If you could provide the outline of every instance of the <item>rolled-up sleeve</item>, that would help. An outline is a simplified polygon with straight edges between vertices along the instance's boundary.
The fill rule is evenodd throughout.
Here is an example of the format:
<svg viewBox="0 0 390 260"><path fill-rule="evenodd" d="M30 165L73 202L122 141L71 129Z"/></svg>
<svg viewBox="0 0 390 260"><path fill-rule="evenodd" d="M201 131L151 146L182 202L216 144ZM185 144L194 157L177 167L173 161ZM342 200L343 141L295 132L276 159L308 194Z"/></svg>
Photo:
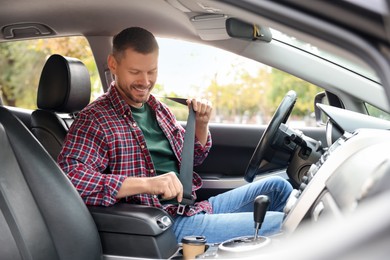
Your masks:
<svg viewBox="0 0 390 260"><path fill-rule="evenodd" d="M208 132L207 141L205 145L203 146L195 137L194 156L194 166L199 165L204 161L206 157L207 157L212 145L212 141L210 132Z"/></svg>
<svg viewBox="0 0 390 260"><path fill-rule="evenodd" d="M117 201L116 196L126 176L107 173L109 161L107 153L108 145L103 133L98 124L93 118L80 114L71 127L64 142L63 148L58 158L58 163L75 187L87 205L101 205L108 206L113 205Z"/></svg>

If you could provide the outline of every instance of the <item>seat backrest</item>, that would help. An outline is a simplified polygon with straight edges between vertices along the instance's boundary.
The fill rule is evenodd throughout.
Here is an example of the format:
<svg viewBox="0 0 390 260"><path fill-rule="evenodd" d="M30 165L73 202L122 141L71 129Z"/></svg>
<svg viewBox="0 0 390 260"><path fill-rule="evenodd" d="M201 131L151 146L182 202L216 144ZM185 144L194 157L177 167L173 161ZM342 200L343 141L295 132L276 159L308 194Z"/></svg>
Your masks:
<svg viewBox="0 0 390 260"><path fill-rule="evenodd" d="M95 224L87 208L74 187L55 162L36 140L25 126L6 108L0 106L0 231L0 259L9 259L102 259L102 252L100 240Z"/></svg>
<svg viewBox="0 0 390 260"><path fill-rule="evenodd" d="M83 63L77 59L54 54L46 62L42 71L38 88L37 103L38 109L33 112L31 116L31 131L55 160L60 152L66 135L73 120L75 115L90 102L91 88L90 77L87 69Z"/></svg>

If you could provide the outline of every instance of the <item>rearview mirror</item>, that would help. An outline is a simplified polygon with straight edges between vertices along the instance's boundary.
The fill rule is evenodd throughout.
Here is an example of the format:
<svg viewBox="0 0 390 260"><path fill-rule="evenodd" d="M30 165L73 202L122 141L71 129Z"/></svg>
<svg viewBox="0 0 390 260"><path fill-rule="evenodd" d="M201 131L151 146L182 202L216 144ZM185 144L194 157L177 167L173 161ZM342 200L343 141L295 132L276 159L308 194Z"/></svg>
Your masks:
<svg viewBox="0 0 390 260"><path fill-rule="evenodd" d="M227 19L226 20L226 30L229 36L233 38L238 38L253 41L259 40L261 41L270 42L272 39L272 34L269 28L267 27L249 23L239 20L235 18L229 18Z"/></svg>

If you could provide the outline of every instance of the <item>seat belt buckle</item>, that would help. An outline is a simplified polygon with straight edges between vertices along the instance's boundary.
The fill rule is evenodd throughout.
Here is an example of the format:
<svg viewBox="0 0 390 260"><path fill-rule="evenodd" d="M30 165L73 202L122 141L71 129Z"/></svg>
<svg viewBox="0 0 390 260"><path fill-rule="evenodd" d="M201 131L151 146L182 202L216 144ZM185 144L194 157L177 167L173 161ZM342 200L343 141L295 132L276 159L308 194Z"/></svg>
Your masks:
<svg viewBox="0 0 390 260"><path fill-rule="evenodd" d="M186 207L188 205L179 204L177 210L177 214L179 215L183 215Z"/></svg>
<svg viewBox="0 0 390 260"><path fill-rule="evenodd" d="M191 194L191 199L189 199L185 197L184 196L180 204L178 205L177 214L182 215L183 215L185 210L186 206L191 205L193 205L195 201L193 196Z"/></svg>

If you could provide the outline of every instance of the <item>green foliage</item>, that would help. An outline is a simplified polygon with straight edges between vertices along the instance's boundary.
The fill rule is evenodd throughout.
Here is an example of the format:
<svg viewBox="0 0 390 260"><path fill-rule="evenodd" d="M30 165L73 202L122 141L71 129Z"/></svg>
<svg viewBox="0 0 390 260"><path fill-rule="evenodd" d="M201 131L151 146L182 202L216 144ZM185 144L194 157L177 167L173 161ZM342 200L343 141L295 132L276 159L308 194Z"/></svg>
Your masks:
<svg viewBox="0 0 390 260"><path fill-rule="evenodd" d="M0 44L0 71L2 72L0 76L0 90L3 100L6 105L14 106L32 109L36 109L36 95L41 71L47 58L52 54L60 54L66 56L74 57L80 59L86 66L91 75L92 97L95 98L102 90L101 83L93 56L89 45L84 37L66 37L62 38L56 38L33 40L26 41L8 42Z"/></svg>
<svg viewBox="0 0 390 260"><path fill-rule="evenodd" d="M18 106L28 108L35 108L37 88L41 69L43 67L45 56L45 54L41 52L37 52L23 42L12 42L10 43L6 43L0 44L0 89L2 94L2 98L5 104L13 106Z"/></svg>
<svg viewBox="0 0 390 260"><path fill-rule="evenodd" d="M296 77L276 69L272 69L272 79L269 94L270 104L275 110L282 100L284 96L289 90L293 90L297 93L298 99L296 105L295 103L293 114L301 117L306 115L314 111L314 98L317 93L321 91L320 88Z"/></svg>
<svg viewBox="0 0 390 260"><path fill-rule="evenodd" d="M278 70L264 67L258 71L256 75L253 76L246 72L241 71L235 83L224 85L218 84L216 80L213 80L207 89L208 95L214 106L216 121L226 121L239 123L256 122L258 118L262 118L261 122L266 123L268 122L285 95L290 90L296 90L298 97L298 101L294 108L293 115L300 117L306 116L314 111L313 103L314 97L321 89L309 83L298 78Z"/></svg>

